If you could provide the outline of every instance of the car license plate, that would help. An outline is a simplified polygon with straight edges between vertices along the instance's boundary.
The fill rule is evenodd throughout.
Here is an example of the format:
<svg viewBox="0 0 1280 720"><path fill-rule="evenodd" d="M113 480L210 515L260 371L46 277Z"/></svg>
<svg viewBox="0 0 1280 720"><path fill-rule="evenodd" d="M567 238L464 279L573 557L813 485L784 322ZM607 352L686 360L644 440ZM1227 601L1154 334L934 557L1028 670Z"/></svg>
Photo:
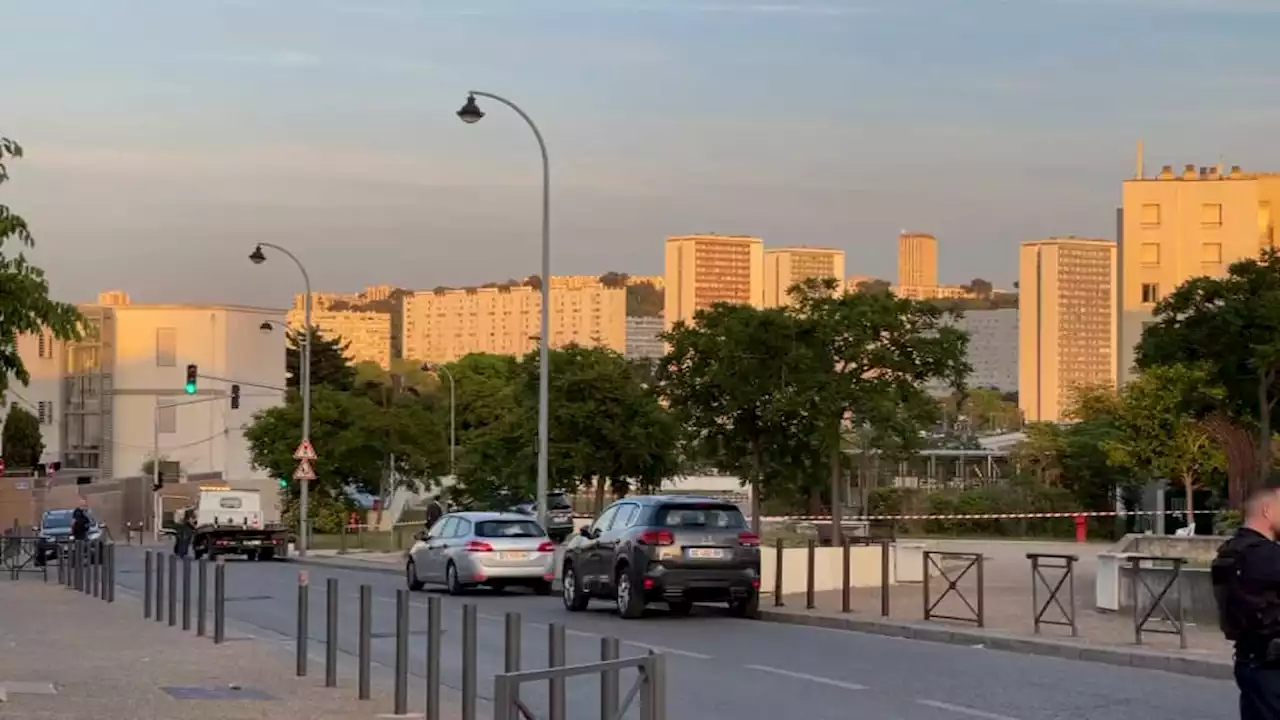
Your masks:
<svg viewBox="0 0 1280 720"><path fill-rule="evenodd" d="M261 544L261 540L250 540L245 543L245 544L249 546L257 546Z"/></svg>
<svg viewBox="0 0 1280 720"><path fill-rule="evenodd" d="M498 560L511 561L527 560L531 557L532 553L526 552L502 552L498 553Z"/></svg>
<svg viewBox="0 0 1280 720"><path fill-rule="evenodd" d="M695 559L723 559L725 556L725 550L718 548L688 548L686 551L689 557Z"/></svg>

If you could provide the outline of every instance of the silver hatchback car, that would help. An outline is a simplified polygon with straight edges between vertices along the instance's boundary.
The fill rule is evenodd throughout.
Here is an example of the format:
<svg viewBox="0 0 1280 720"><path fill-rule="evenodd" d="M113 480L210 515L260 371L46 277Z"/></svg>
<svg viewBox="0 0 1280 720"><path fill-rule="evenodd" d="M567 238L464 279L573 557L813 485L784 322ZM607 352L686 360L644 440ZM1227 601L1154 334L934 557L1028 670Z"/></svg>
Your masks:
<svg viewBox="0 0 1280 720"><path fill-rule="evenodd" d="M499 590L512 586L527 586L540 595L550 594L555 570L555 545L535 519L522 514L495 512L459 512L445 515L426 531L415 536L415 543L406 553L406 581L410 590L419 591L428 583L444 584L451 594L461 594L471 587L484 586Z"/></svg>

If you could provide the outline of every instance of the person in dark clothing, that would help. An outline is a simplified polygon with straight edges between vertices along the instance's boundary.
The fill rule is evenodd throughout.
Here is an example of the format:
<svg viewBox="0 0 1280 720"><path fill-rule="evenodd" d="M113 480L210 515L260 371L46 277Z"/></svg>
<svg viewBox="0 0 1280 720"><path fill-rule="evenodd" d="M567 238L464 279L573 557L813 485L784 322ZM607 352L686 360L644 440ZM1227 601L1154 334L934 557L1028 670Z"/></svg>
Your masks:
<svg viewBox="0 0 1280 720"><path fill-rule="evenodd" d="M87 540L91 525L87 500L82 497L77 508L73 512L71 526L71 534L73 539L77 541L82 541Z"/></svg>
<svg viewBox="0 0 1280 720"><path fill-rule="evenodd" d="M1269 488L1255 493L1246 504L1244 524L1220 549L1211 566L1211 576L1219 613L1220 627L1227 638L1235 643L1234 675L1240 692L1239 707L1241 720L1280 720L1280 546L1275 542L1280 533L1280 488Z"/></svg>
<svg viewBox="0 0 1280 720"><path fill-rule="evenodd" d="M443 507L438 499L434 498L428 504L426 508L426 528L430 528L444 515Z"/></svg>
<svg viewBox="0 0 1280 720"><path fill-rule="evenodd" d="M190 550L195 531L193 513L192 509L187 509L182 514L174 528L175 538L173 554L180 558L185 558Z"/></svg>

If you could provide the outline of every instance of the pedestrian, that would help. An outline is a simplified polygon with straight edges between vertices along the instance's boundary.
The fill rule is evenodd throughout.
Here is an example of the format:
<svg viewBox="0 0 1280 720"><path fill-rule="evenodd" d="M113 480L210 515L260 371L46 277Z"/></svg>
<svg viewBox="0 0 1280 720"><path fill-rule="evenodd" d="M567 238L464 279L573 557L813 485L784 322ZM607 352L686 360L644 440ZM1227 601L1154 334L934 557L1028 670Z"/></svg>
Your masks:
<svg viewBox="0 0 1280 720"><path fill-rule="evenodd" d="M1253 493L1246 505L1243 525L1221 548L1211 566L1211 577L1219 614L1220 627L1227 638L1235 643L1234 675L1240 692L1239 707L1241 720L1280 720L1280 546L1276 542L1280 529L1280 488L1269 488Z"/></svg>
<svg viewBox="0 0 1280 720"><path fill-rule="evenodd" d="M83 541L87 540L91 525L90 517L87 499L81 496L77 507L73 512L71 526L71 534L74 541Z"/></svg>
<svg viewBox="0 0 1280 720"><path fill-rule="evenodd" d="M438 499L433 497L426 507L426 525L429 530L440 518L444 514L442 505Z"/></svg>
<svg viewBox="0 0 1280 720"><path fill-rule="evenodd" d="M189 508L184 510L174 528L175 535L174 554L180 558L185 558L189 552L195 532L193 514L194 510Z"/></svg>

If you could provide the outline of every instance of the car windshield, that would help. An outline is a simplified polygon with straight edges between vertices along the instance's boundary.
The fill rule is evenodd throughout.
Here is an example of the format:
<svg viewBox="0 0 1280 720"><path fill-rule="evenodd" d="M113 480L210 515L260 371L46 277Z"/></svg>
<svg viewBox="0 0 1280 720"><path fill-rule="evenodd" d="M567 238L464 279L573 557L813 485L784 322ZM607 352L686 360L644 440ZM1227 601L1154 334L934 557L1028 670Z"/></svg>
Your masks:
<svg viewBox="0 0 1280 720"><path fill-rule="evenodd" d="M547 501L549 509L560 510L571 509L572 507L566 495L561 493L555 493L548 495Z"/></svg>
<svg viewBox="0 0 1280 720"><path fill-rule="evenodd" d="M479 537L494 538L532 538L541 537L545 535L542 529L536 522L525 520L490 520L476 523L474 534Z"/></svg>
<svg viewBox="0 0 1280 720"><path fill-rule="evenodd" d="M657 515L657 526L673 528L683 528L688 527L722 529L744 529L746 525L745 517L737 507L732 505L702 505L688 504L686 505L673 505L661 507Z"/></svg>
<svg viewBox="0 0 1280 720"><path fill-rule="evenodd" d="M42 527L46 529L65 529L70 527L73 515L72 511L57 511L45 513L42 519Z"/></svg>

